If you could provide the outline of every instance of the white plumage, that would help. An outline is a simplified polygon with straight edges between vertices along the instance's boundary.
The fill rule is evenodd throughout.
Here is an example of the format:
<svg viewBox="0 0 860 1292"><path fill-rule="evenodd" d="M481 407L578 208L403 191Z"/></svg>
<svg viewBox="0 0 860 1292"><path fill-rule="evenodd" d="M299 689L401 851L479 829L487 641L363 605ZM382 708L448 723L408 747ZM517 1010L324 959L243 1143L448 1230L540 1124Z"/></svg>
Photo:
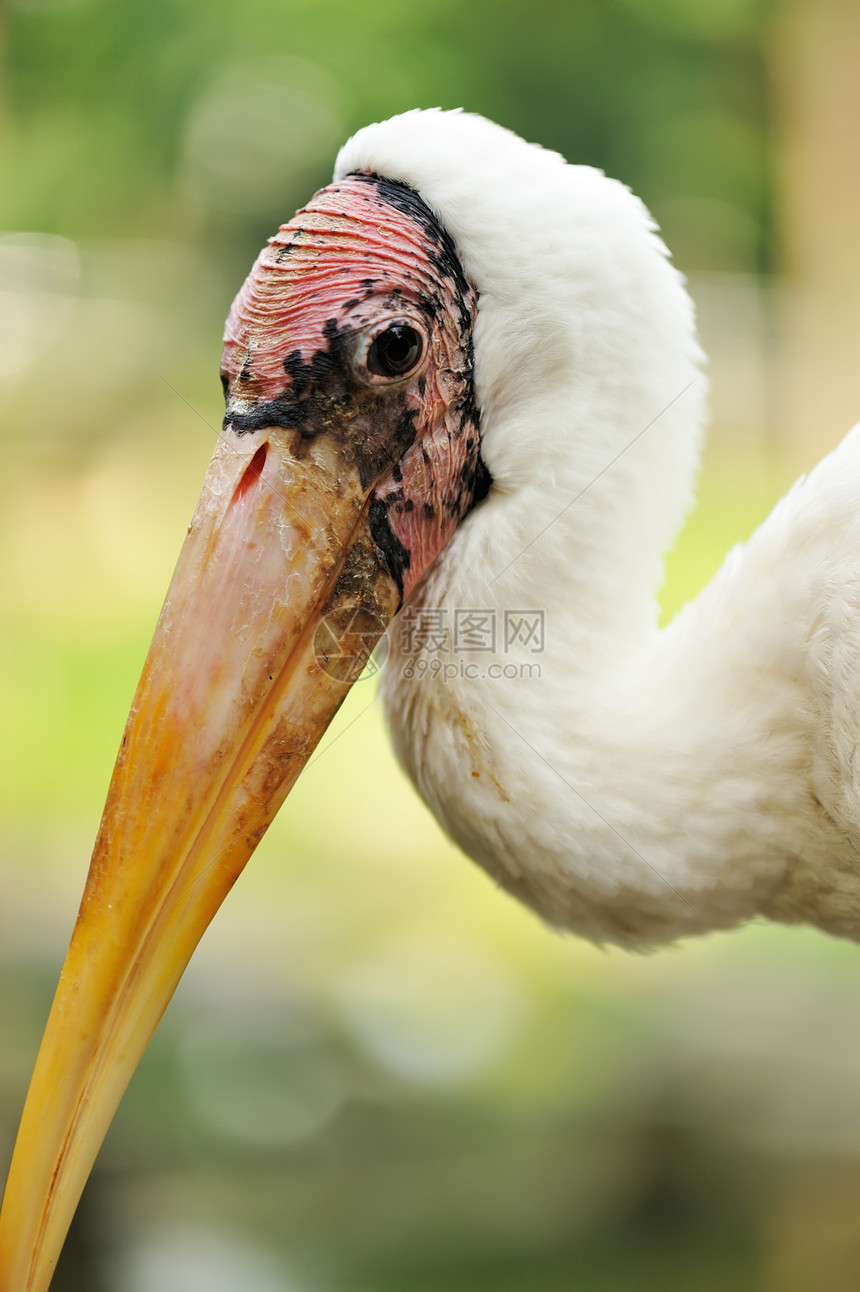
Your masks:
<svg viewBox="0 0 860 1292"><path fill-rule="evenodd" d="M785 921L807 921L846 937L860 934L857 751L860 606L860 428L791 491L745 547L733 550L713 582L662 631L656 625L662 561L691 500L706 399L691 302L645 208L625 187L590 168L572 165L477 116L421 110L363 129L341 150L335 177L366 168L415 187L451 234L479 298L474 358L485 460L494 480L490 496L463 523L411 599L412 610L481 610L545 610L545 650L512 647L503 663L534 666L515 678L487 676L487 660L456 649L449 633L441 655L428 640L417 664L406 614L395 621L383 692L396 749L423 797L453 838L500 882L551 921L598 940L643 945L763 916ZM434 674L433 658L448 665L444 681Z"/></svg>

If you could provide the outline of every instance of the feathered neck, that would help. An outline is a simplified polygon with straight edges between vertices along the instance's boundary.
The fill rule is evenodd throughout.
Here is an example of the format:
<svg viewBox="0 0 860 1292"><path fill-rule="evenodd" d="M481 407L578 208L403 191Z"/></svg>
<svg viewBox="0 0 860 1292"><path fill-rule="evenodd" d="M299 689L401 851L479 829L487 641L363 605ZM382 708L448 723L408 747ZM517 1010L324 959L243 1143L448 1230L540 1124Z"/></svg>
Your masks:
<svg viewBox="0 0 860 1292"><path fill-rule="evenodd" d="M476 388L483 426L483 453L494 482L488 497L463 523L395 623L382 689L397 751L426 801L457 842L504 885L550 919L594 938L641 945L748 919L761 912L845 931L845 907L809 894L823 850L841 874L850 863L845 840L826 813L800 807L811 761L810 702L802 665L807 604L785 603L796 569L785 558L783 533L774 521L664 633L657 630L656 603L664 555L689 504L699 451L705 394L690 302L642 204L618 183L522 142L478 117L435 112L410 114L360 132L340 154L338 174L362 166L414 185L448 228L479 298L475 340ZM517 614L542 623L540 649L512 626ZM466 632L471 616L493 625L492 642ZM771 640L788 613L799 630Z"/></svg>

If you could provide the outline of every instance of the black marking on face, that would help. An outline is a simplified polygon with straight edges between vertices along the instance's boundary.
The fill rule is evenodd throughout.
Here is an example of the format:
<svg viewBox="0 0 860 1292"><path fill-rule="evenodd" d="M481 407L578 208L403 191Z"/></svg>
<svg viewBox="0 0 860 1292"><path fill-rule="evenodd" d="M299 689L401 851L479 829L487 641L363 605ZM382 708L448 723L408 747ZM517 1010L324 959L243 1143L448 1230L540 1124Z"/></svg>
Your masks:
<svg viewBox="0 0 860 1292"><path fill-rule="evenodd" d="M475 467L475 475L472 484L472 497L469 510L473 508L487 496L493 483L493 478L479 450Z"/></svg>
<svg viewBox="0 0 860 1292"><path fill-rule="evenodd" d="M374 173L359 172L351 172L351 178L374 184L381 199L411 219L421 227L434 249L431 253L431 260L440 275L453 281L460 299L461 309L465 309L465 302L472 290L461 264L453 239L418 192L403 181L389 179ZM468 330L470 320L467 309L463 331Z"/></svg>
<svg viewBox="0 0 860 1292"><path fill-rule="evenodd" d="M399 463L419 434L416 425L428 384L423 374L414 385L392 389L369 387L357 380L353 367L355 328L339 328L337 318L326 321L321 345L306 360L298 349L284 358L285 390L272 400L255 402L244 412L229 410L229 388L224 380L228 409L224 421L238 436L274 425L295 429L304 442L323 434L333 434L342 445L346 459L354 463L366 487L388 470L396 483L403 479ZM474 392L473 308L477 296L467 280L452 238L417 192L404 182L359 172L350 177L375 186L380 199L415 221L426 236L428 257L452 298L465 360L455 375L458 388L453 438L460 439L467 431L469 459L438 508L460 520L485 497L493 481L480 453L480 415ZM373 540L403 594L403 574L409 567L411 555L392 531L387 514L389 505L398 506L396 493L371 502L370 517ZM403 292L383 276L362 279L368 300L384 290L387 307L398 310ZM416 300L432 331L444 306L441 292L424 289ZM249 352L238 379L244 383L253 376L253 361ZM298 228L291 242L279 249L277 260L287 256L304 229ZM437 507L424 503L424 516L428 521L436 518ZM343 305L346 312L356 309L362 302L354 297ZM420 446L424 463L430 468L431 459L424 445Z"/></svg>
<svg viewBox="0 0 860 1292"><path fill-rule="evenodd" d="M423 230L431 246L430 259L440 277L449 281L453 286L458 310L461 336L466 356L464 370L459 374L461 391L457 407L461 417L461 430L468 423L473 424L480 440L480 415L474 392L474 346L470 301L476 294L467 278L453 239L418 192L402 181L389 179L378 174L357 171L351 173L350 177L375 185L380 198L416 222ZM421 304L429 319L434 319L443 305L437 293L435 297L423 297ZM486 468L482 463L482 479L490 479ZM490 485L486 484L482 498ZM365 280L369 286L374 280Z"/></svg>
<svg viewBox="0 0 860 1292"><path fill-rule="evenodd" d="M328 320L323 329L325 344L305 360L299 350L292 351L282 362L289 382L281 395L272 400L257 402L247 413L228 409L223 423L239 436L274 425L296 430L303 440L310 441L322 434L335 435L343 445L346 459L355 463L364 487L373 482L393 461L395 465L415 440L417 407L408 407L408 389L389 390L364 386L356 379L352 365L352 331L338 328L336 320Z"/></svg>
<svg viewBox="0 0 860 1292"><path fill-rule="evenodd" d="M371 502L368 515L369 526L372 539L379 551L385 565L397 585L402 599L403 591L403 577L411 562L410 553L391 530L388 520L388 502L375 497Z"/></svg>

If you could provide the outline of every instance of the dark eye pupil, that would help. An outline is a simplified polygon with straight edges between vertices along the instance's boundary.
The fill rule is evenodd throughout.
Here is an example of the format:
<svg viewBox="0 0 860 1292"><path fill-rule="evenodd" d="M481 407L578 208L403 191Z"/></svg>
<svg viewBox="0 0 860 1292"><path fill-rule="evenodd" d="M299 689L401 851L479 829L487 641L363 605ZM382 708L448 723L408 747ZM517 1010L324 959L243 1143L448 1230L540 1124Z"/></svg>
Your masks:
<svg viewBox="0 0 860 1292"><path fill-rule="evenodd" d="M421 355L422 343L421 338L416 330L406 325L396 324L384 331L373 341L368 358L368 365L371 371L379 375L394 377L405 374L414 367Z"/></svg>

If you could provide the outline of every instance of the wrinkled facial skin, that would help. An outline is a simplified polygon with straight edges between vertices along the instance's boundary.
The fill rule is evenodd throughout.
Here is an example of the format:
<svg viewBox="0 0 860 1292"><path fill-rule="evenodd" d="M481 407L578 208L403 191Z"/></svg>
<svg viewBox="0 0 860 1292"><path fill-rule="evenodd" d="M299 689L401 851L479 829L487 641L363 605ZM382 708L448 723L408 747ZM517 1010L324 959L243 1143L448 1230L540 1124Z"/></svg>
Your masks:
<svg viewBox="0 0 860 1292"><path fill-rule="evenodd" d="M227 404L224 425L238 435L272 426L296 429L299 448L322 434L336 438L345 463L357 469L363 485L372 489L368 520L381 562L395 580L402 598L406 598L472 506L486 493L489 481L480 456L479 418L474 398L472 336L478 297L466 279L451 240L421 198L405 184L358 172L324 189L268 242L236 299L226 324L222 376ZM421 354L414 368L394 379L371 370L368 357L374 340L390 326L410 326L421 339Z"/></svg>

